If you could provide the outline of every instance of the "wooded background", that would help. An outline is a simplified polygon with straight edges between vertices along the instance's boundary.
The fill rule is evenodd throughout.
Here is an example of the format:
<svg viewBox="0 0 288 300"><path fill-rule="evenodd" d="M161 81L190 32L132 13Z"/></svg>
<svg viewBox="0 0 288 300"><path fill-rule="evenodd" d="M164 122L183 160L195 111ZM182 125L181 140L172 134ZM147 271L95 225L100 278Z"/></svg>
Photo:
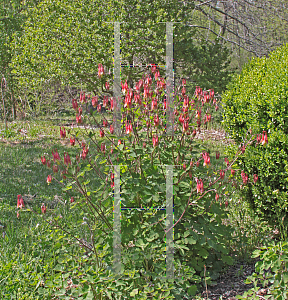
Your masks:
<svg viewBox="0 0 288 300"><path fill-rule="evenodd" d="M174 65L176 82L181 76L187 78L188 90L192 90L198 85L206 89L214 88L216 93L221 94L226 88L233 75L239 73L246 62L252 57L268 56L271 51L287 42L287 24L288 18L287 1L281 0L198 1L154 0L141 1L57 0L34 1L30 0L0 0L0 64L1 76L5 78L7 83L6 88L2 85L2 95L1 118L3 118L3 100L5 100L7 118L14 119L29 113L35 115L51 113L63 108L77 95L77 91L84 90L99 95L104 91L104 80L110 79L110 87L113 83L113 41L114 33L113 22L117 21L121 22L121 56L123 65L159 63L165 66L165 21L174 22ZM129 77L131 87L143 68L122 68L122 78ZM102 63L110 76L100 80L97 76L98 63ZM164 68L161 75L165 76Z"/></svg>

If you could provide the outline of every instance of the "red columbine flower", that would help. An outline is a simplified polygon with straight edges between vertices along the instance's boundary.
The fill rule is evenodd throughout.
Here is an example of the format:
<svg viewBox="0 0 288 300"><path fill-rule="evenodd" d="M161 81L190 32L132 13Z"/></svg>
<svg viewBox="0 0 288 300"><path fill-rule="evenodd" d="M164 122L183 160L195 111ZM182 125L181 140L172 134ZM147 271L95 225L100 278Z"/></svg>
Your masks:
<svg viewBox="0 0 288 300"><path fill-rule="evenodd" d="M131 134L132 130L132 124L127 123L127 120L126 123L126 134Z"/></svg>
<svg viewBox="0 0 288 300"><path fill-rule="evenodd" d="M153 97L151 104L151 110L153 110L157 109L157 100L154 98Z"/></svg>
<svg viewBox="0 0 288 300"><path fill-rule="evenodd" d="M72 101L72 105L74 110L77 110L78 106L78 104L76 100L77 99L73 99Z"/></svg>
<svg viewBox="0 0 288 300"><path fill-rule="evenodd" d="M80 102L82 103L86 103L85 98L85 91L84 93L80 92Z"/></svg>
<svg viewBox="0 0 288 300"><path fill-rule="evenodd" d="M110 86L108 81L107 83L106 81L105 86L106 90L108 91Z"/></svg>
<svg viewBox="0 0 288 300"><path fill-rule="evenodd" d="M263 131L261 142L261 143L264 147L267 143L268 145L268 140L266 131Z"/></svg>
<svg viewBox="0 0 288 300"><path fill-rule="evenodd" d="M101 105L100 103L97 107L97 111L100 112L101 112Z"/></svg>
<svg viewBox="0 0 288 300"><path fill-rule="evenodd" d="M46 160L45 156L42 157L41 155L41 161L43 165L46 165Z"/></svg>
<svg viewBox="0 0 288 300"><path fill-rule="evenodd" d="M143 142L143 148L146 148L146 142Z"/></svg>
<svg viewBox="0 0 288 300"><path fill-rule="evenodd" d="M208 153L206 152L201 154L203 155L202 156L204 160L204 162L203 166L209 166L210 164L210 157Z"/></svg>
<svg viewBox="0 0 288 300"><path fill-rule="evenodd" d="M256 183L258 179L258 175L256 174L253 175L254 185Z"/></svg>
<svg viewBox="0 0 288 300"><path fill-rule="evenodd" d="M195 137L196 135L196 129L194 129L192 133L192 137Z"/></svg>
<svg viewBox="0 0 288 300"><path fill-rule="evenodd" d="M104 96L103 101L103 107L105 107L106 108L108 104L109 98L108 100L108 96Z"/></svg>
<svg viewBox="0 0 288 300"><path fill-rule="evenodd" d="M78 109L79 115L82 115L82 107L79 107Z"/></svg>
<svg viewBox="0 0 288 300"><path fill-rule="evenodd" d="M110 125L110 133L113 134L114 133L114 129L112 125Z"/></svg>
<svg viewBox="0 0 288 300"><path fill-rule="evenodd" d="M158 113L155 117L154 115L154 126L159 126L159 118Z"/></svg>
<svg viewBox="0 0 288 300"><path fill-rule="evenodd" d="M182 91L182 95L183 97L186 93L186 89L183 85Z"/></svg>
<svg viewBox="0 0 288 300"><path fill-rule="evenodd" d="M108 125L108 124L107 120L103 120L103 127L107 127Z"/></svg>
<svg viewBox="0 0 288 300"><path fill-rule="evenodd" d="M128 94L127 94L124 101L124 105L125 109L127 107L130 109L132 105L132 100L129 96Z"/></svg>
<svg viewBox="0 0 288 300"><path fill-rule="evenodd" d="M74 139L70 138L70 142L71 146L74 146L75 144L75 137Z"/></svg>
<svg viewBox="0 0 288 300"><path fill-rule="evenodd" d="M41 210L44 215L46 213L46 209L47 209L45 205L43 204L45 203L42 203Z"/></svg>
<svg viewBox="0 0 288 300"><path fill-rule="evenodd" d="M64 154L64 162L68 167L69 163L70 165L71 163L70 157L68 153L66 153L66 157L64 152Z"/></svg>
<svg viewBox="0 0 288 300"><path fill-rule="evenodd" d="M56 173L58 172L58 167L59 166L55 165L53 167L53 172Z"/></svg>
<svg viewBox="0 0 288 300"><path fill-rule="evenodd" d="M70 203L73 203L75 201L74 197L71 197L70 199Z"/></svg>
<svg viewBox="0 0 288 300"><path fill-rule="evenodd" d="M202 194L204 190L202 179L200 179L200 180L196 178L197 186L196 185L197 190L197 194L198 193Z"/></svg>
<svg viewBox="0 0 288 300"><path fill-rule="evenodd" d="M188 120L184 120L183 124L181 125L183 125L182 128L183 133L187 132L189 128L189 124Z"/></svg>
<svg viewBox="0 0 288 300"><path fill-rule="evenodd" d="M141 105L142 103L140 97L140 95L138 94L134 94L134 102L137 104Z"/></svg>
<svg viewBox="0 0 288 300"><path fill-rule="evenodd" d="M209 92L210 90L209 95L212 100L214 97L214 89L210 89Z"/></svg>
<svg viewBox="0 0 288 300"><path fill-rule="evenodd" d="M225 172L222 170L220 170L220 177L222 180L225 176Z"/></svg>
<svg viewBox="0 0 288 300"><path fill-rule="evenodd" d="M183 168L185 171L187 167L185 163L183 164Z"/></svg>
<svg viewBox="0 0 288 300"><path fill-rule="evenodd" d="M122 144L121 140L119 138L118 142L118 146Z"/></svg>
<svg viewBox="0 0 288 300"><path fill-rule="evenodd" d="M196 118L199 119L201 118L201 110L197 110L196 114Z"/></svg>
<svg viewBox="0 0 288 300"><path fill-rule="evenodd" d="M86 146L87 147L83 147L82 154L82 158L84 161L89 151L88 147Z"/></svg>
<svg viewBox="0 0 288 300"><path fill-rule="evenodd" d="M47 179L47 183L50 184L52 180L52 176L50 175L48 175Z"/></svg>
<svg viewBox="0 0 288 300"><path fill-rule="evenodd" d="M76 117L76 121L79 125L80 124L82 123L82 118L80 114L79 117L77 113Z"/></svg>
<svg viewBox="0 0 288 300"><path fill-rule="evenodd" d="M231 175L234 176L236 171L235 170L231 168Z"/></svg>
<svg viewBox="0 0 288 300"><path fill-rule="evenodd" d="M211 120L211 115L207 115L206 113L205 118L205 122L210 122Z"/></svg>
<svg viewBox="0 0 288 300"><path fill-rule="evenodd" d="M21 208L20 209L24 208L24 201L21 195L18 195L17 198L18 198L17 201L17 208Z"/></svg>
<svg viewBox="0 0 288 300"><path fill-rule="evenodd" d="M189 107L189 97L188 96L184 99L183 106L183 112L187 112L187 111Z"/></svg>
<svg viewBox="0 0 288 300"><path fill-rule="evenodd" d="M104 142L103 144L102 142L101 147L101 151L105 154L106 147Z"/></svg>
<svg viewBox="0 0 288 300"><path fill-rule="evenodd" d="M95 109L98 104L98 96L94 96L93 98L92 96L91 103L92 101L92 105Z"/></svg>
<svg viewBox="0 0 288 300"><path fill-rule="evenodd" d="M257 143L260 143L261 139L261 134L257 134Z"/></svg>
<svg viewBox="0 0 288 300"><path fill-rule="evenodd" d="M53 149L52 151L53 159L55 163L55 160L60 160L60 157L58 151L57 153L57 149L55 149L53 153Z"/></svg>
<svg viewBox="0 0 288 300"><path fill-rule="evenodd" d="M245 152L245 146L243 145L241 149L243 155Z"/></svg>
<svg viewBox="0 0 288 300"><path fill-rule="evenodd" d="M248 175L243 172L245 171L241 171L241 175L243 182L244 185L246 185L248 181Z"/></svg>
<svg viewBox="0 0 288 300"><path fill-rule="evenodd" d="M219 159L220 155L220 152L218 150L216 153L216 159Z"/></svg>
<svg viewBox="0 0 288 300"><path fill-rule="evenodd" d="M217 104L216 103L215 110L216 111L218 111L219 108Z"/></svg>
<svg viewBox="0 0 288 300"><path fill-rule="evenodd" d="M228 158L225 158L225 161L228 167L229 164L229 162Z"/></svg>
<svg viewBox="0 0 288 300"><path fill-rule="evenodd" d="M157 65L153 64L151 66L151 72L154 73L156 72L156 66Z"/></svg>
<svg viewBox="0 0 288 300"><path fill-rule="evenodd" d="M100 79L104 74L104 68L102 64L100 62L98 65L98 75Z"/></svg>
<svg viewBox="0 0 288 300"><path fill-rule="evenodd" d="M158 136L153 137L155 136L152 137L152 142L154 147L158 146L159 140L158 141Z"/></svg>
<svg viewBox="0 0 288 300"><path fill-rule="evenodd" d="M228 201L226 199L225 204L225 208L229 207L228 206Z"/></svg>
<svg viewBox="0 0 288 300"><path fill-rule="evenodd" d="M128 86L127 79L124 84L121 82L122 91L124 95L127 93L128 89Z"/></svg>
<svg viewBox="0 0 288 300"><path fill-rule="evenodd" d="M157 72L156 70L154 77L155 75L155 79L157 82L160 77L160 73L158 69Z"/></svg>
<svg viewBox="0 0 288 300"><path fill-rule="evenodd" d="M66 132L64 126L62 131L60 126L60 137L62 138L66 138Z"/></svg>
<svg viewBox="0 0 288 300"><path fill-rule="evenodd" d="M101 128L100 131L100 137L104 137L104 132Z"/></svg>
<svg viewBox="0 0 288 300"><path fill-rule="evenodd" d="M182 85L185 86L186 84L186 79L183 78L182 81Z"/></svg>
<svg viewBox="0 0 288 300"><path fill-rule="evenodd" d="M113 110L114 110L114 102L113 98L110 98L110 109Z"/></svg>
<svg viewBox="0 0 288 300"><path fill-rule="evenodd" d="M219 199L219 195L220 194L216 193L215 198L216 201L220 200Z"/></svg>

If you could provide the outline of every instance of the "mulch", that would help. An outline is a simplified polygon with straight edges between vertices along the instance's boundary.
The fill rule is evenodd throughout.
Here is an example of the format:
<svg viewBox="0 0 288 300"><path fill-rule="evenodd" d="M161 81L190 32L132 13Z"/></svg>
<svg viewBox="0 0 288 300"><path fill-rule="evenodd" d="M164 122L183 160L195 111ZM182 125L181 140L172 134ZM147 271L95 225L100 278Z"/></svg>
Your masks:
<svg viewBox="0 0 288 300"><path fill-rule="evenodd" d="M229 267L217 280L215 285L207 287L208 297L207 299L206 287L202 289L201 296L206 299L213 300L220 300L218 299L227 300L236 300L235 296L239 295L243 295L245 292L254 287L253 283L249 284L245 284L246 278L251 275L255 272L255 265L259 258L251 259L251 262L241 261L238 262L234 265ZM259 287L257 294L257 299L264 299L263 296L268 294L270 288L263 288L259 282L256 287ZM252 294L251 296L246 299L252 299Z"/></svg>

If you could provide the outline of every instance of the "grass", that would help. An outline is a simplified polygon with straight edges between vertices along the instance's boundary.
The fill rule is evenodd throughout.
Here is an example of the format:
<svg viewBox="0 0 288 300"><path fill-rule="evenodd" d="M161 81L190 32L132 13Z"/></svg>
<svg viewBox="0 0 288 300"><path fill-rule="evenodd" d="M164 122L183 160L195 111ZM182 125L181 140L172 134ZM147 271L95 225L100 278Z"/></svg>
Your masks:
<svg viewBox="0 0 288 300"><path fill-rule="evenodd" d="M64 205L59 202L56 210L53 200L56 194L69 204L69 198L63 193L60 185L52 184L47 188L46 177L52 172L41 164L40 157L44 154L51 156L51 151L56 148L60 154L67 150L73 158L79 151L81 147L72 147L59 138L59 126L68 122L71 116L67 116L60 119L42 119L13 122L9 124L9 130L5 138L0 139L0 224L6 227L2 229L3 238L0 238L0 295L6 299L39 299L44 297L34 291L42 291L47 299L57 299L54 294L62 289L67 289L67 278L62 278L63 273L58 270L63 267L59 263L63 257L68 261L66 271L77 278L75 270L83 263L90 259L85 253L85 249L79 247L69 235L49 224L49 220L39 213L42 202L57 216L61 215L62 221L58 219L60 223L70 224L69 229L76 235L89 238L89 232L85 226L80 226L84 216L75 210L71 214L72 205ZM229 199L228 214L228 219L222 221L232 226L235 231L233 239L227 242L231 255L249 261L253 250L271 241L271 228L264 222L258 219L236 193ZM21 213L19 220L16 216L17 194L25 195L32 200L31 205L39 214L32 214L28 211ZM222 152L226 149L224 143L206 141L205 145L209 150ZM54 280L55 286L49 293L42 286L43 277L48 283ZM100 182L91 176L90 180L95 180L95 186ZM74 299L72 290L69 299ZM0 128L3 134L3 123Z"/></svg>

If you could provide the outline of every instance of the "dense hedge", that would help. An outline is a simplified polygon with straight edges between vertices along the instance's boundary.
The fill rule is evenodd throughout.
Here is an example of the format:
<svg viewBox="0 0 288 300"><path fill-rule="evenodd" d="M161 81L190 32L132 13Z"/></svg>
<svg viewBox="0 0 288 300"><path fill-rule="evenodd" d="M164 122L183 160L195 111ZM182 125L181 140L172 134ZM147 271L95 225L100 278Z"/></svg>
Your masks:
<svg viewBox="0 0 288 300"><path fill-rule="evenodd" d="M249 148L238 162L239 174L242 170L249 174L258 174L259 178L255 185L251 177L248 183L240 192L258 215L264 217L268 220L270 224L274 224L280 220L287 224L288 220L287 214L288 172L288 94L288 43L286 45L271 53L269 57L257 58L252 59L243 69L240 75L234 77L223 97L223 106L224 110L223 121L224 127L231 137L240 143L250 128L252 129L252 133L261 133L264 129L268 134L268 144L265 148L261 145ZM228 152L229 156L236 151L235 146L231 146Z"/></svg>

